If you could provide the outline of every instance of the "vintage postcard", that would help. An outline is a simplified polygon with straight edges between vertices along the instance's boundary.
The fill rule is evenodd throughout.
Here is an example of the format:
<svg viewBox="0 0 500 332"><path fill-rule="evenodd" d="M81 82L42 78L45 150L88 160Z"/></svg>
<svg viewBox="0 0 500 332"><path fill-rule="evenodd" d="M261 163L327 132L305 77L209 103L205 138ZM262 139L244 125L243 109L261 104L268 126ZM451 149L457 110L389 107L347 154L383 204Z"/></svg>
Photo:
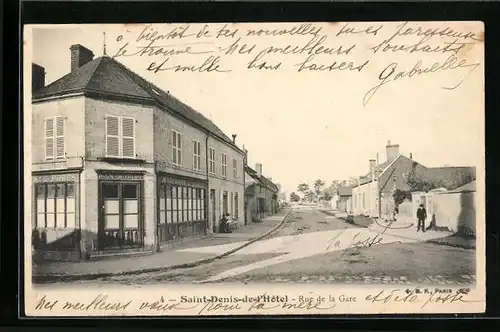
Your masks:
<svg viewBox="0 0 500 332"><path fill-rule="evenodd" d="M25 217L24 221L25 313L29 316L162 316L238 315L479 313L485 310L484 24L480 22L449 22L339 22L75 25L24 26L24 84Z"/></svg>

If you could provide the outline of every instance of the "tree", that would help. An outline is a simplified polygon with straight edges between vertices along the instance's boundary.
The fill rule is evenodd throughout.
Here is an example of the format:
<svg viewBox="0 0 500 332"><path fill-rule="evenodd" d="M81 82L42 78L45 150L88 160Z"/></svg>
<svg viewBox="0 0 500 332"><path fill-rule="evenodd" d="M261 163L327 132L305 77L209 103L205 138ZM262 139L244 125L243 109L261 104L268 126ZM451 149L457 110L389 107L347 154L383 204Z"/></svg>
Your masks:
<svg viewBox="0 0 500 332"><path fill-rule="evenodd" d="M293 191L290 195L290 201L293 202L299 202L300 200L300 196L298 195L294 192Z"/></svg>
<svg viewBox="0 0 500 332"><path fill-rule="evenodd" d="M305 193L304 198L305 200L309 202L312 202L314 199L315 194L314 193L312 190L309 190Z"/></svg>
<svg viewBox="0 0 500 332"><path fill-rule="evenodd" d="M309 186L310 185L306 183L302 183L298 185L297 190L298 192L303 193L301 194L305 197L307 192L310 190Z"/></svg>
<svg viewBox="0 0 500 332"><path fill-rule="evenodd" d="M323 198L325 201L329 201L332 200L333 196L333 195L328 192L325 191L323 194Z"/></svg>
<svg viewBox="0 0 500 332"><path fill-rule="evenodd" d="M320 179L317 179L314 183L314 191L317 197L319 197L322 191L323 185L324 187L325 183L323 180Z"/></svg>
<svg viewBox="0 0 500 332"><path fill-rule="evenodd" d="M446 187L445 183L441 180L437 180L427 179L422 176L418 174L413 170L405 176L405 182L409 187L410 191L416 191L427 192L434 189L442 187Z"/></svg>
<svg viewBox="0 0 500 332"><path fill-rule="evenodd" d="M398 189L396 189L393 194L393 197L396 208L397 207L405 201L403 200L407 200L411 201L412 197L411 195L411 191L407 191Z"/></svg>

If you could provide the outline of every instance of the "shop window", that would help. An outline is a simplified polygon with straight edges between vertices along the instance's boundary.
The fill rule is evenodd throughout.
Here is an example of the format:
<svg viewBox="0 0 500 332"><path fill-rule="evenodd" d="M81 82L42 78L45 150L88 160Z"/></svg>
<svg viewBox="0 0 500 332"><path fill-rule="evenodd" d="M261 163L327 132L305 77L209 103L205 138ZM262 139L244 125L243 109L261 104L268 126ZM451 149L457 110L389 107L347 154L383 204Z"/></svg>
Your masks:
<svg viewBox="0 0 500 332"><path fill-rule="evenodd" d="M35 189L36 193L36 228L75 228L76 221L75 219L76 212L75 210L76 206L75 187L74 183L49 183L45 184L37 184Z"/></svg>

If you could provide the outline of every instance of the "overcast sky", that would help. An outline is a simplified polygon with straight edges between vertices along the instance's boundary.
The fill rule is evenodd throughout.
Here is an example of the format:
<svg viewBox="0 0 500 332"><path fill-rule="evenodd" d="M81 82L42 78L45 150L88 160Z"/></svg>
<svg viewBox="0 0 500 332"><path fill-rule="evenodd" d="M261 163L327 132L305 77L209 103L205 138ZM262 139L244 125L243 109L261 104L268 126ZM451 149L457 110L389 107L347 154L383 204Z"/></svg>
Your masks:
<svg viewBox="0 0 500 332"><path fill-rule="evenodd" d="M435 59L417 54L371 54L361 50L390 36L394 26L384 26L388 33L369 40L361 35L333 38L340 26L324 24L321 31L329 36L324 46L356 44L360 51L346 57L330 55L322 58L322 63L348 59L360 64L368 59L371 63L361 72L297 72L293 65L302 61L305 56L287 57L279 71L247 70L245 65L253 56L222 57L220 66L233 71L224 73L198 73L166 71L155 73L145 70L151 61L161 63L162 57L118 57L119 61L140 75L166 90L214 121L229 137L235 132L240 147L244 144L249 153L249 162L251 166L258 162L263 164L263 173L282 185L288 193L296 189L297 184L321 178L327 182L358 176L368 171L368 161L379 153L380 163L385 160L385 146L388 140L399 145L403 153L412 153L414 159L427 166L458 165L481 165L483 152L483 69L481 64L456 90L447 90L440 87L453 85L466 75L468 69L423 75L385 85L364 107L362 98L368 90L377 84L380 71L396 59L400 67L410 68L418 59L425 63L446 59L446 55L434 55ZM96 57L103 55L103 31L106 31L107 55L114 55L125 40L133 41L145 27L141 25L88 26L33 29L33 62L45 67L47 85L70 72L70 45L81 44L92 50ZM303 44L310 36L250 39L249 44L257 43L260 48L270 45ZM170 64L196 64L208 56L204 54L172 57ZM208 50L228 46L231 40L207 38ZM481 61L482 44L465 54L470 62ZM163 31L173 29L167 25L157 25ZM247 29L248 25L238 24L240 31ZM201 26L190 26L191 31L199 30ZM222 26L210 25L211 31ZM273 63L277 58L270 57L269 63ZM125 37L117 43L118 35Z"/></svg>

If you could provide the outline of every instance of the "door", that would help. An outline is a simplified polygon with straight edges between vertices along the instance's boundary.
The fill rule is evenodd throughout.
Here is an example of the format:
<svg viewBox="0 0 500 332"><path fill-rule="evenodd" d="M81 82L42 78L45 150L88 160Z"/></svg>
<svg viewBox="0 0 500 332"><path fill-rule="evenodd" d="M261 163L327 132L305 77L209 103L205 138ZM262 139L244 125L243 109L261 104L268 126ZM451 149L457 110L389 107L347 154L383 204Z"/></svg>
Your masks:
<svg viewBox="0 0 500 332"><path fill-rule="evenodd" d="M216 217L216 206L215 189L211 189L210 192L210 201L211 211L212 213L210 219L211 217L211 221L212 227L214 232L216 232L216 224L217 226Z"/></svg>
<svg viewBox="0 0 500 332"><path fill-rule="evenodd" d="M101 209L99 221L99 250L120 249L142 247L143 243L143 230L142 213L141 187L140 182L100 182L100 203Z"/></svg>
<svg viewBox="0 0 500 332"><path fill-rule="evenodd" d="M223 213L224 215L228 213L228 194L225 190L224 192L223 195L222 199L223 197L223 203L222 201L223 207Z"/></svg>

